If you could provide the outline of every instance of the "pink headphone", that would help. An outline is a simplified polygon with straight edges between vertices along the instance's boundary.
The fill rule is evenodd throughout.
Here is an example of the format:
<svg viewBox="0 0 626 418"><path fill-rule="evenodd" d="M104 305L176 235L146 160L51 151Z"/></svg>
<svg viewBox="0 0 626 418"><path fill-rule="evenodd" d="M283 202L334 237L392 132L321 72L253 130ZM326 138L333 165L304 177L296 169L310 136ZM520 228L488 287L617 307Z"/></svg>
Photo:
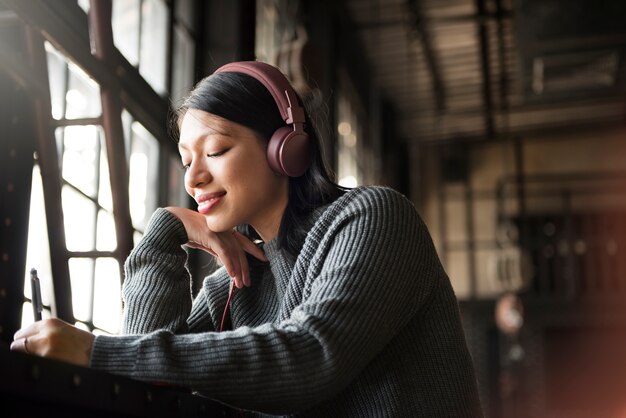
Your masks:
<svg viewBox="0 0 626 418"><path fill-rule="evenodd" d="M229 72L234 72L246 74L261 82L271 94L279 109L281 116L287 125L276 130L271 137L268 144L267 155L268 161L272 169L280 174L292 177L298 177L304 174L311 162L312 156L308 134L304 131L305 115L303 108L299 105L296 93L285 76L274 66L259 61L246 61L229 63L217 69L214 73Z"/></svg>

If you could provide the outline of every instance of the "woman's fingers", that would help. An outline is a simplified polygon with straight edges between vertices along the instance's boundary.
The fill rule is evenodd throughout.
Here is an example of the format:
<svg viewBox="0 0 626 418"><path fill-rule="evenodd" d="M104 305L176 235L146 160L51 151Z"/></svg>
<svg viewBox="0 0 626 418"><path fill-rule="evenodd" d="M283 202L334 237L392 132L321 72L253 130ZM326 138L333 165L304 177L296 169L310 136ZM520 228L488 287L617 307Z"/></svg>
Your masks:
<svg viewBox="0 0 626 418"><path fill-rule="evenodd" d="M234 281L237 288L242 288L244 284L242 279L242 275L244 268L247 270L247 266L242 266L240 254L244 253L237 241L232 236L230 233L218 233L219 238L213 246L212 244L212 249L216 252L217 256L225 267L229 275Z"/></svg>
<svg viewBox="0 0 626 418"><path fill-rule="evenodd" d="M250 286L251 282L250 279L248 262L244 251L242 250L240 251L239 252L239 259L241 275L240 279L241 279L242 284L246 286ZM238 243L235 245L239 245Z"/></svg>
<svg viewBox="0 0 626 418"><path fill-rule="evenodd" d="M29 350L28 343L28 337L22 337L16 339L11 343L10 348L13 351L19 351L24 352L28 354L34 354L34 352L31 352L32 346L32 338L31 341L31 347Z"/></svg>
<svg viewBox="0 0 626 418"><path fill-rule="evenodd" d="M39 321L15 333L13 342L11 345L11 350L20 351L40 356L48 357L84 366L88 365L94 338L94 335L89 332L81 330L58 319L53 318Z"/></svg>
<svg viewBox="0 0 626 418"><path fill-rule="evenodd" d="M245 251L261 261L267 261L264 252L245 236L235 231L218 233L211 231L204 216L188 209L169 207L167 209L182 221L188 236L188 247L202 250L219 258L238 288L251 285L248 262Z"/></svg>
<svg viewBox="0 0 626 418"><path fill-rule="evenodd" d="M237 231L233 231L233 235L237 240L243 249L243 250L247 252L256 258L262 261L267 262L268 260L266 256L262 250L258 247L248 238L242 234Z"/></svg>
<svg viewBox="0 0 626 418"><path fill-rule="evenodd" d="M211 248L208 248L204 246L201 244L189 241L186 245L191 248L198 249L206 252L214 256L218 256L217 255Z"/></svg>
<svg viewBox="0 0 626 418"><path fill-rule="evenodd" d="M41 321L38 321L31 324L26 327L19 330L14 334L14 340L17 340L29 337L37 333L39 328L41 324Z"/></svg>

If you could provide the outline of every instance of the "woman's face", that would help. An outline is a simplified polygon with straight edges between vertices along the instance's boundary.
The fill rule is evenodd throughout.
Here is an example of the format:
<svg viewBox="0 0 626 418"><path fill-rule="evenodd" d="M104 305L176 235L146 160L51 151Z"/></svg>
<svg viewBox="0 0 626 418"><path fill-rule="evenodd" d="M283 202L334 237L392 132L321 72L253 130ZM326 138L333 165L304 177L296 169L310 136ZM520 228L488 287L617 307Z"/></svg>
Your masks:
<svg viewBox="0 0 626 418"><path fill-rule="evenodd" d="M255 132L246 127L201 110L189 109L183 118L180 131L179 149L183 164L186 168L185 183L186 192L198 202L198 212L205 215L210 229L216 232L227 231L240 224L249 224L267 241L277 235L280 222L288 200L288 178L274 173L267 162L266 145Z"/></svg>

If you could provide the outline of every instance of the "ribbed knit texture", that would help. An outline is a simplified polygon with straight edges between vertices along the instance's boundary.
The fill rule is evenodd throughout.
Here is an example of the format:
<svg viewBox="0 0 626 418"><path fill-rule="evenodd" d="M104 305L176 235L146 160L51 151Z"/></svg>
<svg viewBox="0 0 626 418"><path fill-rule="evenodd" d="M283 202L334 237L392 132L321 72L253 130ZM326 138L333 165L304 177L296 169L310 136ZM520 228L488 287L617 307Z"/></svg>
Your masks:
<svg viewBox="0 0 626 418"><path fill-rule="evenodd" d="M276 239L263 246L270 263L255 270L251 287L238 290L232 301L231 317L234 330L213 332L219 325L228 292L229 279L223 267L207 278L192 307L189 274L185 267L186 253L180 246L188 239L181 222L166 210L156 210L141 241L126 261L126 278L123 291L125 307L123 330L128 336L96 336L90 366L138 379L191 387L209 397L234 406L267 414L307 417L482 417L473 368L460 322L456 299L448 278L439 261L428 232L412 204L400 194L388 188L368 187L351 190L333 203L314 212L309 220L311 227L295 265L277 246Z"/></svg>

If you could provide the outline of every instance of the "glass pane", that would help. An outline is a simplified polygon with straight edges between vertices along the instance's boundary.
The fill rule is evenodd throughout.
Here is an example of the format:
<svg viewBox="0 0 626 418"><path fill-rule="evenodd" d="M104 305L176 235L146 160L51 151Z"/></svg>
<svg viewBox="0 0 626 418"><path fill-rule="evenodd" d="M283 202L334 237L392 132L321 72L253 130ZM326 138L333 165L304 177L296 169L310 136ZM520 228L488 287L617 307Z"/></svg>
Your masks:
<svg viewBox="0 0 626 418"><path fill-rule="evenodd" d="M100 150L100 154L99 169L100 169L99 178L98 201L99 205L110 212L113 210L111 189L109 172L108 163L106 152L106 147L102 146ZM99 131L101 135L100 138L103 138L102 131L100 127Z"/></svg>
<svg viewBox="0 0 626 418"><path fill-rule="evenodd" d="M50 253L42 183L40 170L37 164L33 168L31 196L30 205L29 220L28 239L26 261L26 270L24 292L25 296L31 298L30 275L30 269L33 268L37 269L40 280L42 301L44 305L51 305L53 297L53 289L51 275Z"/></svg>
<svg viewBox="0 0 626 418"><path fill-rule="evenodd" d="M142 20L141 24L140 53L139 70L141 74L156 92L163 95L167 92L166 82L168 43L169 10L164 1L160 0L144 0L142 4Z"/></svg>
<svg viewBox="0 0 626 418"><path fill-rule="evenodd" d="M174 39L172 63L172 91L171 98L175 103L183 98L187 96L193 85L194 58L195 48L194 42L185 29L177 25L174 29Z"/></svg>
<svg viewBox="0 0 626 418"><path fill-rule="evenodd" d="M100 153L100 143L98 135L98 130L96 126L70 126L63 128L57 128L64 130L63 141L63 152L62 175L64 179L85 193L90 196L95 196L98 185L97 183L98 157Z"/></svg>
<svg viewBox="0 0 626 418"><path fill-rule="evenodd" d="M101 102L99 85L91 79L77 66L70 62L68 65L69 71L68 90L66 94L66 108L65 115L68 119L92 117L99 117L101 113Z"/></svg>
<svg viewBox="0 0 626 418"><path fill-rule="evenodd" d="M257 0L256 32L255 55L259 60L275 64L279 46L281 45L281 26L279 23L278 6L275 0Z"/></svg>
<svg viewBox="0 0 626 418"><path fill-rule="evenodd" d="M179 206L186 207L189 196L187 194L184 187L184 170L181 161L180 156L176 155L170 155L169 160L169 171L168 194L168 199L167 204L173 206Z"/></svg>
<svg viewBox="0 0 626 418"><path fill-rule="evenodd" d="M78 5L86 12L84 13L88 13L90 8L90 4L89 0L78 0Z"/></svg>
<svg viewBox="0 0 626 418"><path fill-rule="evenodd" d="M140 232L136 231L133 234L133 238L134 244L135 246L139 243L143 236L144 235Z"/></svg>
<svg viewBox="0 0 626 418"><path fill-rule="evenodd" d="M189 30L195 30L195 18L196 16L194 12L194 0L177 0L175 3L175 14L177 19L186 26Z"/></svg>
<svg viewBox="0 0 626 418"><path fill-rule="evenodd" d="M78 328L86 331L90 331L90 329L85 323L77 321L74 325Z"/></svg>
<svg viewBox="0 0 626 418"><path fill-rule="evenodd" d="M69 258L69 266L72 295L72 299L74 315L77 320L85 321L89 322L92 318L93 282L93 274L94 260L87 258Z"/></svg>
<svg viewBox="0 0 626 418"><path fill-rule="evenodd" d="M66 185L62 189L62 202L64 217L66 241L68 250L73 251L89 251L94 249L95 239L95 227L96 207L94 203L70 187Z"/></svg>
<svg viewBox="0 0 626 418"><path fill-rule="evenodd" d="M136 66L139 62L139 38L140 16L140 0L114 0L112 6L112 24L114 43L117 48L132 65Z"/></svg>
<svg viewBox="0 0 626 418"><path fill-rule="evenodd" d="M34 316L31 302L25 302L23 305L22 314L21 329L33 323L34 321ZM50 310L44 309L42 312L42 319L47 319L52 317Z"/></svg>
<svg viewBox="0 0 626 418"><path fill-rule="evenodd" d="M118 261L112 258L98 258L96 262L94 289L94 303L93 322L95 326L111 333L117 333L119 329L122 308L121 297L120 271Z"/></svg>
<svg viewBox="0 0 626 418"><path fill-rule="evenodd" d="M128 159L130 154L130 147L132 134L132 130L133 116L125 109L123 109L121 114L123 130L124 135L125 153L126 158Z"/></svg>
<svg viewBox="0 0 626 418"><path fill-rule="evenodd" d="M67 63L63 55L56 50L52 45L45 41L45 47L46 51L49 81L49 86L51 98L52 117L56 119L61 119L65 112L65 99L67 83Z"/></svg>
<svg viewBox="0 0 626 418"><path fill-rule="evenodd" d="M108 212L100 210L98 213L97 226L97 236L96 249L99 251L113 251L116 247L116 230L113 216Z"/></svg>
<svg viewBox="0 0 626 418"><path fill-rule="evenodd" d="M132 123L132 144L130 160L129 192L130 210L134 227L143 230L150 216L157 206L158 184L158 171L159 149L157 140L138 122Z"/></svg>

